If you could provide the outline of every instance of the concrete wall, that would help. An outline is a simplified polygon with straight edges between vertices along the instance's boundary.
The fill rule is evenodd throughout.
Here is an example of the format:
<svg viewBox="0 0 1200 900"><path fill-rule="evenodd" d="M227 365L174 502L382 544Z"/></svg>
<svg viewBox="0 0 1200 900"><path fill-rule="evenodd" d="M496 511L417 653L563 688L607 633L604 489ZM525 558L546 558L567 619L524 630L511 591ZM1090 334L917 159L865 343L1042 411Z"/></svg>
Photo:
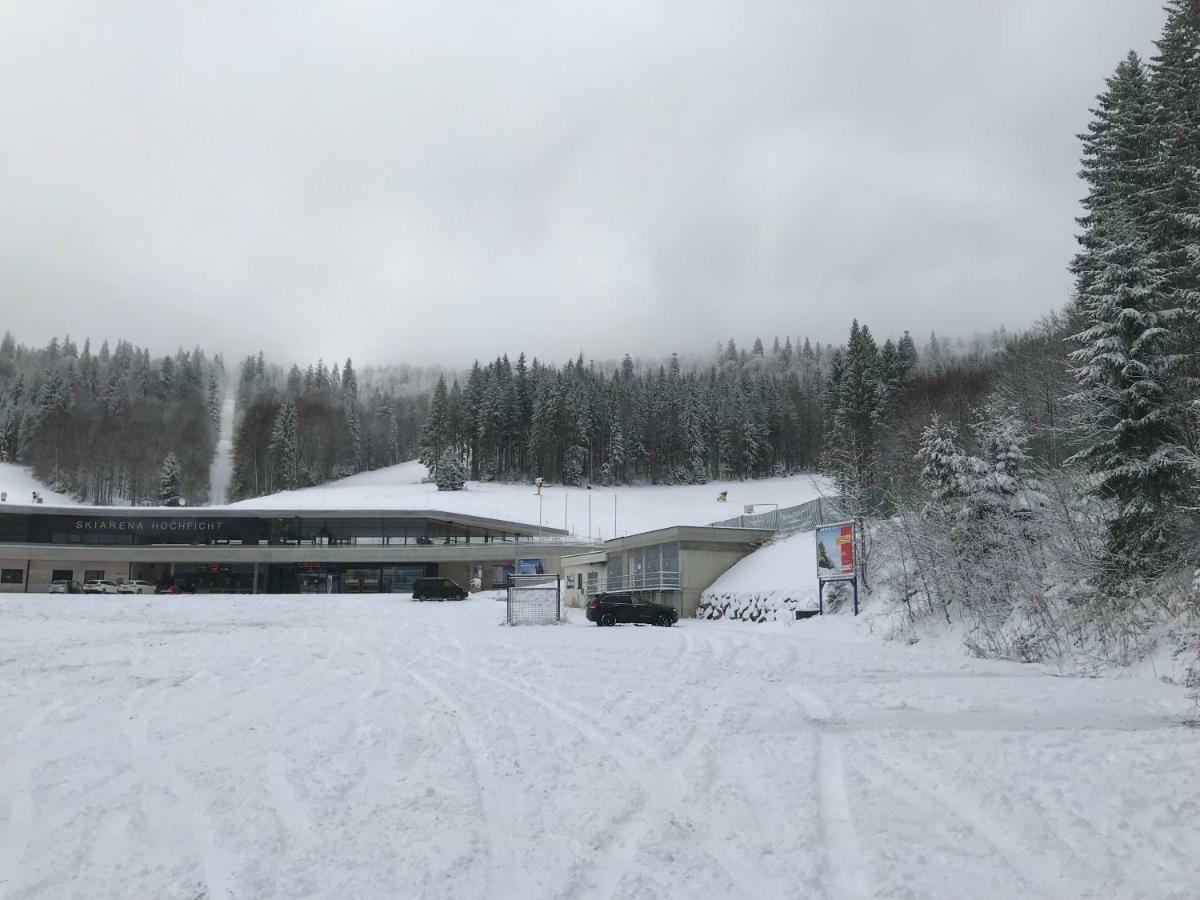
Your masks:
<svg viewBox="0 0 1200 900"><path fill-rule="evenodd" d="M587 605L586 580L587 573L592 572L597 573L599 581L603 585L606 569L606 563L602 562L581 563L569 561L563 565L564 586L563 591L563 605L580 609ZM576 587L567 587L567 579L573 575Z"/></svg>
<svg viewBox="0 0 1200 900"><path fill-rule="evenodd" d="M698 608L701 594L722 574L756 548L730 545L706 546L697 546L684 543L680 548L681 590L677 595L679 599L678 611L681 617L694 617Z"/></svg>
<svg viewBox="0 0 1200 900"><path fill-rule="evenodd" d="M18 560L6 559L0 561L0 568L18 568L25 569L28 563L28 584L12 585L0 585L0 591L7 593L23 592L38 593L47 593L55 570L71 570L73 580L83 583L85 571L94 570L102 572L105 579L124 580L130 577L130 563L125 561L84 560L64 561L42 560Z"/></svg>
<svg viewBox="0 0 1200 900"><path fill-rule="evenodd" d="M0 561L0 568L9 569L19 569L24 573L26 569L28 560L24 559L2 558ZM0 583L0 593L20 593L26 591L25 577L23 574L21 583L17 584L4 584Z"/></svg>

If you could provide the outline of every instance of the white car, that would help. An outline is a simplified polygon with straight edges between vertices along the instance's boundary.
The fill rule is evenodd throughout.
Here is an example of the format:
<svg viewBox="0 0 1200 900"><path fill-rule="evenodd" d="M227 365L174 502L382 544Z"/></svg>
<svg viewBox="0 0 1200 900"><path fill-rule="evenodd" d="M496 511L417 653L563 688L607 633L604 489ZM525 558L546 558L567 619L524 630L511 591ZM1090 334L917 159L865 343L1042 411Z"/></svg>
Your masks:
<svg viewBox="0 0 1200 900"><path fill-rule="evenodd" d="M155 593L155 585L145 580L130 580L122 583L117 587L117 592L124 594L132 594Z"/></svg>
<svg viewBox="0 0 1200 900"><path fill-rule="evenodd" d="M89 594L114 594L118 592L118 586L114 581L106 579L85 581L82 587L82 593Z"/></svg>

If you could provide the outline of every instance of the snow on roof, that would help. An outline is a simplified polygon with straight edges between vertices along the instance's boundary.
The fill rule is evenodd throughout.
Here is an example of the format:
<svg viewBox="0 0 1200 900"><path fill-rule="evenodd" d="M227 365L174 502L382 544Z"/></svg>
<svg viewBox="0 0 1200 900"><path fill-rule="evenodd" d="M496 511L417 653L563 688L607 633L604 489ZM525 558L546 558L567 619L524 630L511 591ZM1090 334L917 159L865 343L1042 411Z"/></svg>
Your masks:
<svg viewBox="0 0 1200 900"><path fill-rule="evenodd" d="M705 525L741 512L744 504L778 503L782 508L806 502L831 491L829 483L819 476L799 475L779 478L673 486L654 485L586 488L545 485L540 501L533 484L468 482L464 491L439 492L433 483L422 482L428 472L419 462L412 461L323 485L251 499L232 504L232 508L293 509L429 509L562 528L576 535L604 539L679 525ZM726 492L727 503L716 500L721 491Z"/></svg>
<svg viewBox="0 0 1200 900"><path fill-rule="evenodd" d="M411 461L313 487L254 498L212 509L279 511L441 511L448 513L566 530L574 535L603 540L674 526L704 525L742 513L744 504L777 504L782 507L800 504L832 491L828 481L818 476L804 475L764 479L675 486L653 485L585 488L545 485L540 500L532 484L468 482L464 491L441 492L427 479L427 469L417 461ZM32 490L41 492L46 507L82 505L66 496L53 493L36 480L26 467L0 463L0 489L8 492L10 504L30 504ZM172 512L198 511L198 506ZM717 501L723 491L728 502Z"/></svg>

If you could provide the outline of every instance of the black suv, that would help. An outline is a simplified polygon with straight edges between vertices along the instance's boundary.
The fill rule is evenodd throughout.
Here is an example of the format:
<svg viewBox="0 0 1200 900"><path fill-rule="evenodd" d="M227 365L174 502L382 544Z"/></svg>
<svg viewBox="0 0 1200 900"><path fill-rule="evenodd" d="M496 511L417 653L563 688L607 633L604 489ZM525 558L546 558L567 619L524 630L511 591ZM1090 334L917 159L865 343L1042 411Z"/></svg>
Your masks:
<svg viewBox="0 0 1200 900"><path fill-rule="evenodd" d="M643 600L629 593L604 593L588 602L586 613L587 619L601 626L611 626L620 623L649 624L668 627L678 621L678 614L673 607Z"/></svg>
<svg viewBox="0 0 1200 900"><path fill-rule="evenodd" d="M414 582L412 600L465 600L468 595L466 590L452 580L444 578L419 578Z"/></svg>

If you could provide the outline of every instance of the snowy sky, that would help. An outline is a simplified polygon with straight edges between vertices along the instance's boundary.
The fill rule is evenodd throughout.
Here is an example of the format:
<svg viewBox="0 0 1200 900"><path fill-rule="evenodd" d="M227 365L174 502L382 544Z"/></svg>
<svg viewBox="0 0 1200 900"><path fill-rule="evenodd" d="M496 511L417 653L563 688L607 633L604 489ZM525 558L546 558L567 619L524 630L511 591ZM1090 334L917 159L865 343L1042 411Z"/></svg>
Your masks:
<svg viewBox="0 0 1200 900"><path fill-rule="evenodd" d="M857 0L455 2L107 1L5 4L0 10L0 323L29 344L69 331L76 339L126 336L160 351L195 343L236 356L261 346L278 359L352 356L364 362L460 362L523 348L543 358L704 351L720 339L791 334L840 341L854 315L881 333L961 333L1024 325L1066 301L1078 197L1076 135L1103 80L1130 47L1147 52L1163 21L1158 0Z"/></svg>

